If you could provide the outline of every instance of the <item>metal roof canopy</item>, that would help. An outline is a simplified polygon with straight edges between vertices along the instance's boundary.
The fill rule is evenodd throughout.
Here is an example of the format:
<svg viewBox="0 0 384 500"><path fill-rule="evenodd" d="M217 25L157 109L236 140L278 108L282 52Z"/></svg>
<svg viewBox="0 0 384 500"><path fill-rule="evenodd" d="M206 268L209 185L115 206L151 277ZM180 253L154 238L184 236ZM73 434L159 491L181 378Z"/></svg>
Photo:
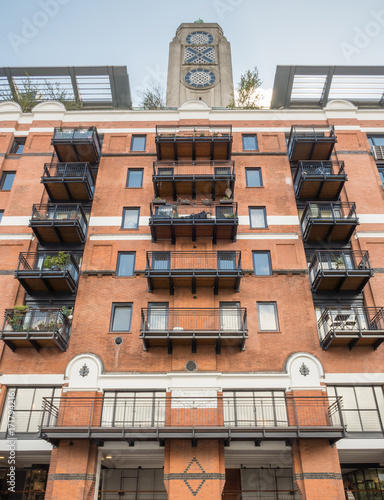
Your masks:
<svg viewBox="0 0 384 500"><path fill-rule="evenodd" d="M58 82L60 91L65 90L69 98L80 100L85 108L116 108L127 109L132 107L129 80L126 66L82 66L80 67L34 67L0 68L0 90L9 92L11 83L19 87L23 85L23 81L27 78L37 87L46 88L47 82L55 89Z"/></svg>
<svg viewBox="0 0 384 500"><path fill-rule="evenodd" d="M326 105L329 100L338 99L346 99L358 107L384 107L384 66L277 66L274 83L271 105L271 109L298 108L320 108Z"/></svg>

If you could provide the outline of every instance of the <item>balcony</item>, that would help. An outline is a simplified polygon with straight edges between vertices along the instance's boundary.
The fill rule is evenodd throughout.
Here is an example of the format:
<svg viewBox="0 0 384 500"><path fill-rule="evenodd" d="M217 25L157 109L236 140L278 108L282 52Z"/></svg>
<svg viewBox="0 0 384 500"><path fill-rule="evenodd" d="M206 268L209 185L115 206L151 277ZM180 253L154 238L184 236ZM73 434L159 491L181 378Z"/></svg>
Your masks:
<svg viewBox="0 0 384 500"><path fill-rule="evenodd" d="M329 160L335 144L337 141L333 125L327 126L304 126L292 125L288 143L288 155L291 162L310 160Z"/></svg>
<svg viewBox="0 0 384 500"><path fill-rule="evenodd" d="M16 309L8 309L5 313L5 318L3 327L0 335L0 339L14 352L17 348L33 348L38 351L43 347L57 347L62 351L66 351L68 345L71 322L61 309L55 309L45 310L33 309L22 312Z"/></svg>
<svg viewBox="0 0 384 500"><path fill-rule="evenodd" d="M54 147L57 156L60 162L80 162L99 163L101 152L101 144L96 127L69 128L55 127L53 137L51 143Z"/></svg>
<svg viewBox="0 0 384 500"><path fill-rule="evenodd" d="M82 206L78 204L61 204L57 205L51 204L42 204L40 205L33 205L32 217L29 224L37 238L40 244L44 244L57 243L61 244L65 243L80 244L85 242L87 230L87 220Z"/></svg>
<svg viewBox="0 0 384 500"><path fill-rule="evenodd" d="M58 202L75 201L88 202L93 199L95 184L95 180L89 163L50 163L45 164L44 171L41 181L44 185L51 202Z"/></svg>
<svg viewBox="0 0 384 500"><path fill-rule="evenodd" d="M149 223L151 230L152 241L163 240L170 240L174 245L177 237L190 237L195 242L197 237L208 237L213 239L215 245L218 239L229 239L232 241L236 241L238 223L237 206L237 202L230 202L226 204L213 203L210 201L206 203L198 202L193 202L189 205L185 205L179 202L172 204L156 205L156 203L151 203L150 210L150 218Z"/></svg>
<svg viewBox="0 0 384 500"><path fill-rule="evenodd" d="M309 266L309 274L313 292L326 291L333 291L337 292L346 291L351 291L360 293L373 274L369 263L368 252L354 251L316 251Z"/></svg>
<svg viewBox="0 0 384 500"><path fill-rule="evenodd" d="M218 197L224 197L227 187L234 193L235 176L234 161L190 161L188 162L154 162L153 171L153 181L155 197L172 197L175 202L178 196L190 196L196 200L196 193L204 195L209 194L214 201Z"/></svg>
<svg viewBox="0 0 384 500"><path fill-rule="evenodd" d="M143 341L143 348L147 351L150 347L167 346L169 355L172 353L173 345L180 345L191 344L193 354L196 350L197 342L201 345L215 345L217 354L220 354L222 345L227 346L238 347L241 351L245 351L245 342L248 337L247 330L247 309L234 307L230 308L210 309L199 308L197 309L179 308L172 309L156 307L142 309L141 320L140 337Z"/></svg>
<svg viewBox="0 0 384 500"><path fill-rule="evenodd" d="M294 178L294 185L296 198L302 200L337 200L347 179L347 176L344 170L344 162L320 161L299 161Z"/></svg>
<svg viewBox="0 0 384 500"><path fill-rule="evenodd" d="M156 126L156 147L157 157L159 161L167 160L170 161L177 161L183 159L189 159L193 161L197 159L210 160L231 160L232 138L232 125L206 126L198 125L196 126Z"/></svg>
<svg viewBox="0 0 384 500"><path fill-rule="evenodd" d="M216 296L219 289L234 289L235 293L240 291L240 281L243 275L241 263L241 252L230 251L212 252L185 252L147 252L147 261L145 274L148 284L148 290L150 293L158 289L168 289L173 296L175 287L191 287L191 294L196 294L196 287L212 287Z"/></svg>
<svg viewBox="0 0 384 500"><path fill-rule="evenodd" d="M384 146L372 146L371 149L373 155L375 159L375 161L381 164L384 163Z"/></svg>
<svg viewBox="0 0 384 500"><path fill-rule="evenodd" d="M318 321L318 328L322 347L325 351L330 347L343 347L347 346L350 351L353 347L370 346L376 350L384 340L384 311L382 308L368 307L326 307Z"/></svg>
<svg viewBox="0 0 384 500"><path fill-rule="evenodd" d="M50 293L69 293L74 294L77 288L79 273L79 267L73 253L64 251L56 252L49 252L34 252L20 253L18 266L15 272L15 277L29 294Z"/></svg>
<svg viewBox="0 0 384 500"><path fill-rule="evenodd" d="M84 397L44 398L40 431L40 437L54 444L61 439L90 439L94 441L157 441L163 444L165 439L191 439L193 443L198 439L224 439L227 445L232 440L251 441L258 445L265 440L288 440L300 438L319 439L327 439L333 443L344 437L346 433L343 419L341 398L319 397L240 397L227 396L217 397L164 397L150 398L139 394L135 397Z"/></svg>
<svg viewBox="0 0 384 500"><path fill-rule="evenodd" d="M303 239L308 242L318 242L322 241L331 242L348 242L359 223L356 213L355 203L331 203L323 202L315 203L307 202L304 208L301 220Z"/></svg>

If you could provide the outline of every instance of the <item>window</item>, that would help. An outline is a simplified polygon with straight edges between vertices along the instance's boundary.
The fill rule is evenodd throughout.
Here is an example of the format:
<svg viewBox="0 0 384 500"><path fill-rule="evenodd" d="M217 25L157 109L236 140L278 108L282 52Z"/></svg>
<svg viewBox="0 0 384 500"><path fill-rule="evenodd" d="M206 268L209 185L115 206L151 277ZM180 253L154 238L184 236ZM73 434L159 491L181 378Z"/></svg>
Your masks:
<svg viewBox="0 0 384 500"><path fill-rule="evenodd" d="M266 228L267 226L266 212L265 207L250 207L249 209L250 225L251 228Z"/></svg>
<svg viewBox="0 0 384 500"><path fill-rule="evenodd" d="M25 145L26 139L25 137L23 138L15 138L11 149L9 153L21 155L23 152L24 147Z"/></svg>
<svg viewBox="0 0 384 500"><path fill-rule="evenodd" d="M246 186L249 187L262 187L263 185L262 181L261 168L247 168L245 169L246 175Z"/></svg>
<svg viewBox="0 0 384 500"><path fill-rule="evenodd" d="M368 140L371 146L384 146L384 135L379 135L375 136L368 136Z"/></svg>
<svg viewBox="0 0 384 500"><path fill-rule="evenodd" d="M241 311L240 306L240 302L220 302L219 306L220 308L220 331L242 331L243 324L242 323Z"/></svg>
<svg viewBox="0 0 384 500"><path fill-rule="evenodd" d="M143 169L128 169L127 182L126 187L129 188L142 188L143 178Z"/></svg>
<svg viewBox="0 0 384 500"><path fill-rule="evenodd" d="M140 209L138 208L123 208L123 213L122 228L127 229L134 229L139 227L139 215Z"/></svg>
<svg viewBox="0 0 384 500"><path fill-rule="evenodd" d="M0 224L2 219L4 212L4 210L0 210Z"/></svg>
<svg viewBox="0 0 384 500"><path fill-rule="evenodd" d="M259 330L262 331L279 331L279 326L277 312L277 306L275 302L258 302L257 305L258 314Z"/></svg>
<svg viewBox="0 0 384 500"><path fill-rule="evenodd" d="M384 187L384 167L380 168L378 168L379 173L380 177L383 187Z"/></svg>
<svg viewBox="0 0 384 500"><path fill-rule="evenodd" d="M0 183L0 190L4 191L8 191L11 190L16 173L17 172L3 172Z"/></svg>
<svg viewBox="0 0 384 500"><path fill-rule="evenodd" d="M132 135L131 146L131 151L145 151L146 147L146 135Z"/></svg>
<svg viewBox="0 0 384 500"><path fill-rule="evenodd" d="M258 147L256 134L243 134L242 137L243 146L243 150L247 151L248 150L258 150Z"/></svg>
<svg viewBox="0 0 384 500"><path fill-rule="evenodd" d="M152 269L155 270L165 270L163 269L169 270L170 268L170 260L171 256L170 252L153 252L152 257Z"/></svg>
<svg viewBox="0 0 384 500"><path fill-rule="evenodd" d="M158 302L149 302L148 305L148 316L147 329L151 331L167 331L169 327L169 304L166 302L162 303Z"/></svg>
<svg viewBox="0 0 384 500"><path fill-rule="evenodd" d="M218 252L217 255L217 269L220 270L235 270L236 268L236 254L233 250L228 252Z"/></svg>
<svg viewBox="0 0 384 500"><path fill-rule="evenodd" d="M118 252L117 267L116 272L116 276L133 276L134 272L135 262L135 252Z"/></svg>
<svg viewBox="0 0 384 500"><path fill-rule="evenodd" d="M270 254L270 251L253 251L253 255L254 275L260 276L271 275L272 273Z"/></svg>
<svg viewBox="0 0 384 500"><path fill-rule="evenodd" d="M129 332L131 328L132 304L126 303L116 303L112 305L112 311L110 329L111 332Z"/></svg>

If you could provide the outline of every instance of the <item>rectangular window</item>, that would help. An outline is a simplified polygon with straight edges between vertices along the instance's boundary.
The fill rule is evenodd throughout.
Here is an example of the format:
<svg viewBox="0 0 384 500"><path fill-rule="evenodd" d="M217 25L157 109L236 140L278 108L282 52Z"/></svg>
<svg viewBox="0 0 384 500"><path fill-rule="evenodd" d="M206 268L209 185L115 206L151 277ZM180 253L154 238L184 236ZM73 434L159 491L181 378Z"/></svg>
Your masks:
<svg viewBox="0 0 384 500"><path fill-rule="evenodd" d="M116 276L134 276L135 258L135 252L118 252L117 267L116 272Z"/></svg>
<svg viewBox="0 0 384 500"><path fill-rule="evenodd" d="M4 210L0 210L0 224L2 219L4 212Z"/></svg>
<svg viewBox="0 0 384 500"><path fill-rule="evenodd" d="M219 306L220 308L220 330L225 331L233 331L237 332L242 330L242 320L241 315L240 302L220 302Z"/></svg>
<svg viewBox="0 0 384 500"><path fill-rule="evenodd" d="M251 228L266 228L267 226L266 211L265 207L250 207L249 209L250 225Z"/></svg>
<svg viewBox="0 0 384 500"><path fill-rule="evenodd" d="M127 180L126 187L129 188L142 188L143 178L143 169L128 169Z"/></svg>
<svg viewBox="0 0 384 500"><path fill-rule="evenodd" d="M384 168L378 168L379 173L380 177L383 187L384 187Z"/></svg>
<svg viewBox="0 0 384 500"><path fill-rule="evenodd" d="M271 265L270 252L268 251L253 251L253 256L254 274L258 276L272 275L272 269Z"/></svg>
<svg viewBox="0 0 384 500"><path fill-rule="evenodd" d="M375 136L368 136L368 139L371 146L384 146L384 135L379 135Z"/></svg>
<svg viewBox="0 0 384 500"><path fill-rule="evenodd" d="M250 150L258 150L257 138L256 134L243 134L242 136L243 150L247 151Z"/></svg>
<svg viewBox="0 0 384 500"><path fill-rule="evenodd" d="M169 327L169 304L166 302L162 303L158 302L149 302L148 305L148 321L147 326L148 330L153 331L167 331Z"/></svg>
<svg viewBox="0 0 384 500"><path fill-rule="evenodd" d="M11 149L10 153L15 154L21 155L23 152L24 147L25 145L26 139L25 137L23 138L15 138Z"/></svg>
<svg viewBox="0 0 384 500"><path fill-rule="evenodd" d="M236 254L233 250L229 252L217 252L217 266L218 270L235 270L236 268Z"/></svg>
<svg viewBox="0 0 384 500"><path fill-rule="evenodd" d="M153 252L152 257L152 269L155 270L169 270L170 268L170 260L171 256L170 252Z"/></svg>
<svg viewBox="0 0 384 500"><path fill-rule="evenodd" d="M132 304L130 303L114 303L112 306L112 311L110 329L111 332L129 332L131 328Z"/></svg>
<svg viewBox="0 0 384 500"><path fill-rule="evenodd" d="M277 306L275 302L258 302L257 305L258 316L259 328L260 331L278 331L279 327L277 311Z"/></svg>
<svg viewBox="0 0 384 500"><path fill-rule="evenodd" d="M245 169L246 175L246 186L249 187L261 187L263 186L262 179L261 168L247 168Z"/></svg>
<svg viewBox="0 0 384 500"><path fill-rule="evenodd" d="M131 146L131 151L145 151L146 147L146 135L132 135Z"/></svg>
<svg viewBox="0 0 384 500"><path fill-rule="evenodd" d="M16 173L17 172L12 172L8 171L10 172L3 172L0 182L0 190L4 191L8 191L11 190Z"/></svg>
<svg viewBox="0 0 384 500"><path fill-rule="evenodd" d="M140 209L138 208L123 208L122 228L127 229L135 229L139 227L139 217Z"/></svg>

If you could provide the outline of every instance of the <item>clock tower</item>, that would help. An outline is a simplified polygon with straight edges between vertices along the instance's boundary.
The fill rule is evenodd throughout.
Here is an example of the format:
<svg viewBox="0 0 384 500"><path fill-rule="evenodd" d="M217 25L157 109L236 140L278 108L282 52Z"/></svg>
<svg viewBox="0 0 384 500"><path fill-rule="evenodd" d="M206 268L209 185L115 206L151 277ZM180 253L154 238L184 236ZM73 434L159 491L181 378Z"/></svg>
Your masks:
<svg viewBox="0 0 384 500"><path fill-rule="evenodd" d="M185 102L192 99L203 100L209 107L227 107L233 95L233 82L230 44L226 39L220 26L215 23L205 23L200 20L194 23L184 23L180 25L173 40L170 44L167 87L167 107L179 107Z"/></svg>

